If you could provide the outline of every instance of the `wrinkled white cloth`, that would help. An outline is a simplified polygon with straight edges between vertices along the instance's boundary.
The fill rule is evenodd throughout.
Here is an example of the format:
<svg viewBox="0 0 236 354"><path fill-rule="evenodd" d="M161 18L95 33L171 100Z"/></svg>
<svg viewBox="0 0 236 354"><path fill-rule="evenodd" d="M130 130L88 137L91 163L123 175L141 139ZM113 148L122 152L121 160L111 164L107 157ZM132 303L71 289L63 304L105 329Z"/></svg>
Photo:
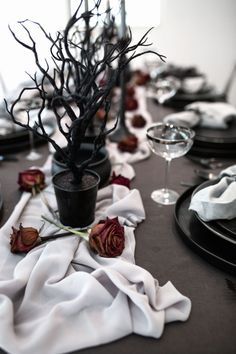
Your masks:
<svg viewBox="0 0 236 354"><path fill-rule="evenodd" d="M216 180L216 183L207 187L202 189L193 195L189 208L190 210L194 210L200 217L203 221L207 221L219 219L232 219L236 217L236 164L222 171L219 175L219 180Z"/></svg>
<svg viewBox="0 0 236 354"><path fill-rule="evenodd" d="M215 103L207 102L195 102L185 106L185 111L172 114L168 115L164 118L164 122L173 124L182 125L190 127L199 126L207 128L220 129L228 129L228 124L231 120L236 118L236 108L229 103L219 102L213 102Z"/></svg>
<svg viewBox="0 0 236 354"><path fill-rule="evenodd" d="M135 264L134 256L135 246L134 229L145 217L142 201L138 190L129 190L126 186L110 185L98 192L96 219L117 216L125 228L125 248L121 256L114 258L102 258L91 251L86 241L76 236L66 236L43 244L33 249L26 255L16 255L11 253L9 247L9 237L13 224L16 228L21 221L24 226L32 226L37 228L41 226L40 214L49 214L39 195L33 197L28 193L23 193L10 218L1 229L0 258L0 347L9 353L16 354L60 354L113 341L132 333L158 338L162 335L165 323L187 320L191 307L190 300L178 292L169 280L163 287L148 271ZM55 198L50 184L43 193L54 208ZM45 236L57 230L55 226L46 223L41 236ZM45 166L44 172L49 171L49 166Z"/></svg>

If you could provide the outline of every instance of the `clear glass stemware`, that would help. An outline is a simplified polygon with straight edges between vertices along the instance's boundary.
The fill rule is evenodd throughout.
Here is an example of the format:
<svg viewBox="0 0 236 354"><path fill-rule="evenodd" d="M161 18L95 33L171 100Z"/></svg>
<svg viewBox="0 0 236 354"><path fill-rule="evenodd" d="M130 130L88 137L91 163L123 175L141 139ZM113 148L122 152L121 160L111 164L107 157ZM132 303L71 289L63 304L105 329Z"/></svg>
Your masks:
<svg viewBox="0 0 236 354"><path fill-rule="evenodd" d="M42 154L41 154L35 149L34 134L30 129L29 131L29 138L30 152L27 154L26 159L32 161L34 161L40 159L42 156Z"/></svg>
<svg viewBox="0 0 236 354"><path fill-rule="evenodd" d="M147 129L147 137L149 145L153 153L159 156L164 158L166 162L165 167L165 181L164 188L158 190L152 191L151 197L155 202L166 205L174 204L180 195L176 192L168 188L168 183L169 171L170 163L173 158L177 158L182 156L186 154L190 149L193 143L195 132L189 128L171 125L171 124L160 123L156 123L151 126Z"/></svg>

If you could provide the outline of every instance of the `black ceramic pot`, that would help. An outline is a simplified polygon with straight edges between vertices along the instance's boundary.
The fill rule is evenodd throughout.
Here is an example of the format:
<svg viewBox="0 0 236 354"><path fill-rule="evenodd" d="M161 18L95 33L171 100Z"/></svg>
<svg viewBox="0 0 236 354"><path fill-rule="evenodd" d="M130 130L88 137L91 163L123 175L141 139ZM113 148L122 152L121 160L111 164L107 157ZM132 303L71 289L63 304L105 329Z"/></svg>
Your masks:
<svg viewBox="0 0 236 354"><path fill-rule="evenodd" d="M93 162L89 164L88 169L94 171L100 176L100 180L99 187L100 188L106 185L110 177L111 171L111 164L110 162L108 153L105 147L102 147L98 153L96 157ZM89 158L90 157L94 147L93 144L89 144L85 143L81 145L81 147L80 151L77 157L77 163L78 165L83 161ZM59 154L56 151L53 156L52 163L52 169L51 167L52 176L61 171L67 169L66 165L61 161Z"/></svg>
<svg viewBox="0 0 236 354"><path fill-rule="evenodd" d="M72 178L72 172L68 170L64 170L54 175L52 180L55 192L58 208L60 222L64 225L79 228L83 228L88 226L94 221L95 215L95 210L98 186L100 181L99 175L93 171L89 170L86 170L83 178L85 178L83 185L73 185L69 182Z"/></svg>

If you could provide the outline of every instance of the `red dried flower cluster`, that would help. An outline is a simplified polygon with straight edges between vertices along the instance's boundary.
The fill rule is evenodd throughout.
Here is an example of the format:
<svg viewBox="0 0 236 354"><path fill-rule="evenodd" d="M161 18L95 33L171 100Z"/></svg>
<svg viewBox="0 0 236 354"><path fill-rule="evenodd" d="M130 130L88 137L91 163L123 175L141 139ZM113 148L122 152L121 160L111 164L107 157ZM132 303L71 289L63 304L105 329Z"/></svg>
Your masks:
<svg viewBox="0 0 236 354"><path fill-rule="evenodd" d="M146 121L141 114L137 114L133 116L131 122L132 126L136 128L142 128L146 125Z"/></svg>
<svg viewBox="0 0 236 354"><path fill-rule="evenodd" d="M114 171L112 174L112 176L110 182L110 184L114 184L123 185L129 188L130 190L130 179L127 178L121 175L122 174L116 175Z"/></svg>
<svg viewBox="0 0 236 354"><path fill-rule="evenodd" d="M101 220L97 225L93 226L89 234L89 244L91 249L103 257L115 257L121 255L124 249L125 245L124 227L120 224L117 217L112 219L108 218L105 220ZM43 242L44 237L40 238L38 230L32 227L23 227L21 223L19 229L12 227L13 232L10 236L10 240L11 250L12 253L27 253L36 246ZM55 240L55 238L59 238L60 234L56 236L55 235L51 236L45 237L46 241Z"/></svg>
<svg viewBox="0 0 236 354"><path fill-rule="evenodd" d="M134 153L138 146L138 140L136 136L134 135L129 135L129 136L121 140L118 144L118 149L123 152L127 152Z"/></svg>

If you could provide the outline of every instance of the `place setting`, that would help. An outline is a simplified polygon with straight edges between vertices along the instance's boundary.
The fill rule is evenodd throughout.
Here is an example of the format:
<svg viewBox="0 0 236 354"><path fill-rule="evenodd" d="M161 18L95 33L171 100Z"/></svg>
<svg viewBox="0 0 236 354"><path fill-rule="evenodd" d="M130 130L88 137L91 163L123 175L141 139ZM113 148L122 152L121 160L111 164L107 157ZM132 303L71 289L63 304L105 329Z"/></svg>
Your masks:
<svg viewBox="0 0 236 354"><path fill-rule="evenodd" d="M190 127L195 131L194 143L190 153L197 156L204 157L202 156L223 157L235 157L236 139L236 108L228 102L204 102L198 101L185 106L184 110L176 113L170 114L164 117L163 122Z"/></svg>
<svg viewBox="0 0 236 354"><path fill-rule="evenodd" d="M159 66L152 70L152 84L154 88L158 88L158 82L165 81L171 81L175 82L176 89L174 94L169 97L165 100L164 105L177 109L183 109L186 105L196 101L208 101L212 102L217 101L225 101L226 94L218 91L208 80L205 74L199 71L197 67L193 66L182 66L171 63L163 63L159 65ZM158 99L153 95L154 101L155 99L158 103Z"/></svg>
<svg viewBox="0 0 236 354"><path fill-rule="evenodd" d="M233 274L236 272L236 259L235 255L236 247L236 229L235 198L235 178L236 166L234 165L223 170L211 180L207 180L186 190L180 197L177 202L175 208L175 219L178 230L184 241L192 248L208 261L213 264Z"/></svg>
<svg viewBox="0 0 236 354"><path fill-rule="evenodd" d="M177 122L171 119L166 122L152 124L146 129L147 140L151 150L154 154L165 159L165 168L164 187L151 193L151 198L157 203L161 205L175 205L174 211L174 215L177 228L184 241L196 252L213 264L233 274L236 272L236 259L235 255L236 245L236 215L235 211L236 177L236 165L229 166L229 162L215 158L202 158L191 155L191 150L196 137L196 131L188 127L181 125L179 120L178 125L170 124ZM190 187L181 195L175 191L169 189L169 170L172 159L178 158L184 155L195 163L203 165L202 167L194 170L199 182L195 186L190 183ZM166 117L179 118L181 115L177 113Z"/></svg>

